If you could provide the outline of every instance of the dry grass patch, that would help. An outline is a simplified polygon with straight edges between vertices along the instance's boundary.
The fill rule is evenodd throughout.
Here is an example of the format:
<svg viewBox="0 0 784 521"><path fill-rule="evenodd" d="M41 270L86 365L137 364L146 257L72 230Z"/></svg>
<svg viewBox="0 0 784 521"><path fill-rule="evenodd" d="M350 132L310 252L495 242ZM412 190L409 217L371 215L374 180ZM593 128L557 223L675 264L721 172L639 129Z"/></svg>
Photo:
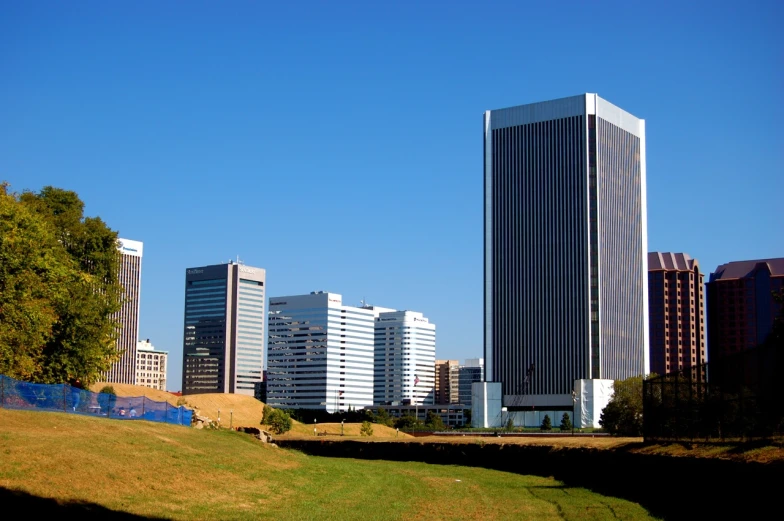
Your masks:
<svg viewBox="0 0 784 521"><path fill-rule="evenodd" d="M581 513L589 505L605 505L595 518L607 518L611 511L629 513L616 519L651 519L639 505L583 491L576 500L562 491L568 489L555 480L467 467L310 456L261 443L248 435L224 430L204 430L144 421L128 421L55 413L0 409L0 486L63 502L79 501L136 514L177 519L253 519L257 518L338 520L403 519L575 519L591 519L583 515L561 516L562 511ZM548 490L552 497L540 497L539 489Z"/></svg>

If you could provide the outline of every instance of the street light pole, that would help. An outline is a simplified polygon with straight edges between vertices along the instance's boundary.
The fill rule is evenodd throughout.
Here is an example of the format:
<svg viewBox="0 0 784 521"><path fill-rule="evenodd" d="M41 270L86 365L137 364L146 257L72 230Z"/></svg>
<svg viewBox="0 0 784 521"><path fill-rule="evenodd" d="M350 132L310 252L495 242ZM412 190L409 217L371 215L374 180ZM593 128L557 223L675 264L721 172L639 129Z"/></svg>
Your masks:
<svg viewBox="0 0 784 521"><path fill-rule="evenodd" d="M574 425L576 420L575 418L576 398L576 392L574 389L572 392L573 407L572 424L572 436L574 436Z"/></svg>

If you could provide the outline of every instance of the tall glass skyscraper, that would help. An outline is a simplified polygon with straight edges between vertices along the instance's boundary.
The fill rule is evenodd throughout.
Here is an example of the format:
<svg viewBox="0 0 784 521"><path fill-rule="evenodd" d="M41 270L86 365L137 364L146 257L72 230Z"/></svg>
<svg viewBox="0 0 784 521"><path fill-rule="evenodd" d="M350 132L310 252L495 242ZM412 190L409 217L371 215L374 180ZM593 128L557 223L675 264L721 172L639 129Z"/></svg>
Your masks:
<svg viewBox="0 0 784 521"><path fill-rule="evenodd" d="M266 315L265 310L265 270L234 262L224 264L186 269L185 296L182 389L183 394L213 393L233 393L254 396L254 386L262 381Z"/></svg>
<svg viewBox="0 0 784 521"><path fill-rule="evenodd" d="M594 94L582 95L486 112L484 116L485 244L485 357L487 381L502 382L503 404L512 411L547 407L571 409L573 382L579 379L620 379L648 372L646 175L644 122Z"/></svg>

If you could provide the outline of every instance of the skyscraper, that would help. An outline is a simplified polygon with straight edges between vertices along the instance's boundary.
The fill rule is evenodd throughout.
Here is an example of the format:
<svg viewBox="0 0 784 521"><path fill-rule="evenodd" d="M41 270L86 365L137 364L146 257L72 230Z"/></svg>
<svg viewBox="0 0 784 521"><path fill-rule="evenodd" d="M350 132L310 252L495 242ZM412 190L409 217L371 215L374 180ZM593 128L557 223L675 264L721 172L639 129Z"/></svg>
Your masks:
<svg viewBox="0 0 784 521"><path fill-rule="evenodd" d="M648 256L650 351L650 372L660 375L681 370L702 364L706 361L706 347L704 323L704 302L703 275L696 260L683 253L666 253L650 252Z"/></svg>
<svg viewBox="0 0 784 521"><path fill-rule="evenodd" d="M593 93L486 112L484 116L485 300L485 365L487 382L501 382L503 403L510 411L549 408L571 411L574 380L620 379L648 372L645 123Z"/></svg>
<svg viewBox="0 0 784 521"><path fill-rule="evenodd" d="M373 310L344 305L340 294L319 291L305 295L270 298L269 329L267 356L267 403L275 408L319 409L331 412L353 408L369 407L373 405L374 317Z"/></svg>
<svg viewBox="0 0 784 521"><path fill-rule="evenodd" d="M748 349L756 347L766 340L773 326L775 317L780 313L781 305L775 301L773 294L784 291L784 258L767 259L730 262L719 266L710 276L709 281L706 285L707 296L708 362Z"/></svg>
<svg viewBox="0 0 784 521"><path fill-rule="evenodd" d="M121 354L120 359L115 362L104 378L107 382L129 384L135 384L136 354L136 349L139 331L140 294L141 284L141 268L143 252L143 242L119 238L118 243L118 249L120 256L119 281L123 288L123 302L120 310L115 317L120 324L116 347Z"/></svg>
<svg viewBox="0 0 784 521"><path fill-rule="evenodd" d="M265 270L230 261L225 264L186 269L185 292L182 394L213 393L233 393L254 396L254 385L262 381L265 332Z"/></svg>
<svg viewBox="0 0 784 521"><path fill-rule="evenodd" d="M398 311L370 306L366 306L375 313L374 368L374 404L391 404L432 405L435 401L435 359L436 339L435 324L431 323L422 313L410 311Z"/></svg>

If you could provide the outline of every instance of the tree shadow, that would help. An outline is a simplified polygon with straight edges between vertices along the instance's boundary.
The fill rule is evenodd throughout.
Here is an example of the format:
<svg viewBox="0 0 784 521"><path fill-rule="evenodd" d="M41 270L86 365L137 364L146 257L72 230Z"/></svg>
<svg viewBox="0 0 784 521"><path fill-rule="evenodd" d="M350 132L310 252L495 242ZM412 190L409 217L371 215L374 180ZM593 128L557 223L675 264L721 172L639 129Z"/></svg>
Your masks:
<svg viewBox="0 0 784 521"><path fill-rule="evenodd" d="M3 506L4 511L11 512L35 514L36 517L66 518L84 520L116 520L129 521L152 520L164 520L168 518L150 517L132 514L126 512L116 511L97 504L83 501L60 501L53 499L36 496L23 491L0 487L0 502Z"/></svg>

